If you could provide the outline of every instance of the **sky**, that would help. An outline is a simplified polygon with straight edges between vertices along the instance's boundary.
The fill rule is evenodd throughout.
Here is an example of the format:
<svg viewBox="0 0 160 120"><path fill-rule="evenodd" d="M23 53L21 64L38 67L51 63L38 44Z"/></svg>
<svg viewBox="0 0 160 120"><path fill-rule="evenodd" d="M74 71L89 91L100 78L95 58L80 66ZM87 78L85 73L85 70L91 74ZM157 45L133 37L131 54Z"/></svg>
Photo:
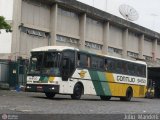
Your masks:
<svg viewBox="0 0 160 120"><path fill-rule="evenodd" d="M160 0L77 0L79 1L95 7L102 10L115 15L119 17L123 18L121 14L119 12L119 6L123 4L126 4L132 7L138 12L139 16L138 20L132 22L142 26L150 29L159 33L160 33Z"/></svg>

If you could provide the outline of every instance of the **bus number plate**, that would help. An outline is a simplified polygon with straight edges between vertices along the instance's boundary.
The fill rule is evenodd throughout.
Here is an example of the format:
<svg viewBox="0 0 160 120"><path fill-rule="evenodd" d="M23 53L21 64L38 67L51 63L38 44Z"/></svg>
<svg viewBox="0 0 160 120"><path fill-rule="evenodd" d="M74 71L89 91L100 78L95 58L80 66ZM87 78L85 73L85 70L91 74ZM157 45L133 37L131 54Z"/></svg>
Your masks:
<svg viewBox="0 0 160 120"><path fill-rule="evenodd" d="M39 81L40 77L38 76L28 76L27 79L27 81Z"/></svg>

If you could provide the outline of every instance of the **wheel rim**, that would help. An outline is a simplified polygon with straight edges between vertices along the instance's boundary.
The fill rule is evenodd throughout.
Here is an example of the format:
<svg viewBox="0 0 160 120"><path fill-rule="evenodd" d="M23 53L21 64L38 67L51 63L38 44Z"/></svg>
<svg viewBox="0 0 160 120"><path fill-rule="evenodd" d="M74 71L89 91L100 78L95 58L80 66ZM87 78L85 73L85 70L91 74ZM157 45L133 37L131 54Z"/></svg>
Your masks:
<svg viewBox="0 0 160 120"><path fill-rule="evenodd" d="M128 92L127 93L127 98L130 99L131 99L132 95L132 92L130 91Z"/></svg>

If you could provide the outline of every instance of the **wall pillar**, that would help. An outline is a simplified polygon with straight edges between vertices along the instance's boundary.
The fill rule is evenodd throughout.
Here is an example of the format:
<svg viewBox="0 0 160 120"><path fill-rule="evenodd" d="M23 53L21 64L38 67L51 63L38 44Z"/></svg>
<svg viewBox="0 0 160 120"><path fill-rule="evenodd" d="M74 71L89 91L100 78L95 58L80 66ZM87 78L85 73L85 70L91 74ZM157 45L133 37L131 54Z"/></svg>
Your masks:
<svg viewBox="0 0 160 120"><path fill-rule="evenodd" d="M127 58L127 48L128 34L128 29L126 29L123 31L123 35L122 38L123 36L122 43L123 49L122 56L123 58Z"/></svg>
<svg viewBox="0 0 160 120"><path fill-rule="evenodd" d="M86 30L86 13L85 13L81 15L80 18L80 25L79 23L80 27L79 25L79 30L80 34L79 32L80 38L80 43L79 48L81 49L85 49L85 44Z"/></svg>
<svg viewBox="0 0 160 120"><path fill-rule="evenodd" d="M156 61L157 55L157 40L156 38L153 42L152 47L153 45L152 49L152 53L153 61Z"/></svg>
<svg viewBox="0 0 160 120"><path fill-rule="evenodd" d="M58 10L58 6L59 5L55 4L51 7L51 11L50 24L50 33L51 37L49 43L49 45L56 45L56 40L57 26L57 22Z"/></svg>
<svg viewBox="0 0 160 120"><path fill-rule="evenodd" d="M140 59L144 59L143 55L144 49L144 34L140 36L139 43L139 57Z"/></svg>
<svg viewBox="0 0 160 120"><path fill-rule="evenodd" d="M21 43L20 38L20 28L21 22L22 6L22 0L14 0L13 3L13 17L12 28L13 30L12 35L11 50L11 58L12 60L16 60L19 55L20 57L20 44L21 46L20 41Z"/></svg>
<svg viewBox="0 0 160 120"><path fill-rule="evenodd" d="M104 24L103 31L103 42L102 53L104 54L108 54L108 42L110 38L109 35L110 30L109 26L109 22L105 22Z"/></svg>

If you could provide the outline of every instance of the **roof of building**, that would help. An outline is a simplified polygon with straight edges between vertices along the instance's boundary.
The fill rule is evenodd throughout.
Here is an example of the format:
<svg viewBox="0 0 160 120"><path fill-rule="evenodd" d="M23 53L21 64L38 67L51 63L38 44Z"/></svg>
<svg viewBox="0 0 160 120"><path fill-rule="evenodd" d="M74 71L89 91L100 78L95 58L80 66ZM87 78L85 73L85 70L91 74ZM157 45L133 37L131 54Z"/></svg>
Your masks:
<svg viewBox="0 0 160 120"><path fill-rule="evenodd" d="M75 0L34 0L40 2L47 4L51 6L56 3L62 7L64 7L75 11L79 13L86 13L88 17L89 16L103 21L108 21L112 24L114 24L125 29L127 28L132 31L133 31L138 34L140 35L143 34L148 37L152 39L160 39L160 34L151 30L136 24L129 21L123 19L114 15L108 13L93 7L80 2Z"/></svg>

